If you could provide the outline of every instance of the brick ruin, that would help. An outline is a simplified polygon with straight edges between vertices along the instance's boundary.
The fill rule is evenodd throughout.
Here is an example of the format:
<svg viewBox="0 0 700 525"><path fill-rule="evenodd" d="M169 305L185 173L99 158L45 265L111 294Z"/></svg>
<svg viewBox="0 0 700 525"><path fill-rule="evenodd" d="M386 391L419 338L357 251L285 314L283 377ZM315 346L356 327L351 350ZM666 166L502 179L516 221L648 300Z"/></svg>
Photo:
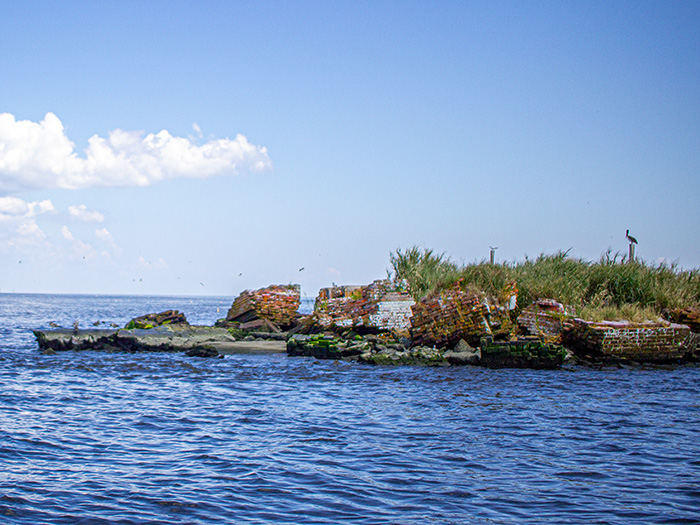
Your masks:
<svg viewBox="0 0 700 525"><path fill-rule="evenodd" d="M474 347L483 346L484 336L489 345L519 342L517 334L526 336L524 340L538 339L547 344L563 344L581 359L596 362L630 361L648 363L667 363L700 358L700 310L685 309L668 312L668 318L674 321L636 324L627 322L592 322L574 318L565 306L551 299L538 299L522 310L515 326L511 316L517 300L517 288L511 283L498 300L472 293L461 280L416 302L409 294L406 283L386 280L377 280L366 286L335 286L321 289L316 299L313 315L305 317L301 324L316 330L351 329L359 333L376 332L390 332L409 337L415 347L453 348L461 339ZM300 287L296 285L274 285L259 290L242 292L233 303L224 324L252 331L277 332L299 326Z"/></svg>
<svg viewBox="0 0 700 525"><path fill-rule="evenodd" d="M313 315L318 324L324 328L335 326L341 328L356 328L380 330L392 330L398 332L407 332L410 326L411 307L415 302L406 289L406 283L386 280L377 280L367 286L337 286L321 289L316 299Z"/></svg>
<svg viewBox="0 0 700 525"><path fill-rule="evenodd" d="M569 311L560 303L551 299L540 299L535 301L527 307L523 309L517 319L518 326L529 335L538 336L555 340L559 339L564 327L564 320L570 316Z"/></svg>
<svg viewBox="0 0 700 525"><path fill-rule="evenodd" d="M480 300L475 294L461 289L458 283L450 287L431 294L412 306L411 333L413 341L416 345L443 347L455 345L461 338L473 346L478 346L480 339L483 335L492 335L491 327L487 321L489 313L489 307Z"/></svg>
<svg viewBox="0 0 700 525"><path fill-rule="evenodd" d="M275 328L287 328L293 325L297 317L300 303L300 285L273 285L256 291L246 290L236 298L228 312L225 322L230 325L235 324L244 329L262 328L274 331Z"/></svg>
<svg viewBox="0 0 700 525"><path fill-rule="evenodd" d="M688 351L687 344L690 334L690 328L685 325L670 323L649 323L637 324L626 322L590 322L578 319L567 320L562 336L562 342L579 356L591 360L630 361L656 363L665 363L677 361L686 358Z"/></svg>
<svg viewBox="0 0 700 525"><path fill-rule="evenodd" d="M695 333L700 333L700 309L694 308L678 308L666 312L666 318L673 322L686 325Z"/></svg>

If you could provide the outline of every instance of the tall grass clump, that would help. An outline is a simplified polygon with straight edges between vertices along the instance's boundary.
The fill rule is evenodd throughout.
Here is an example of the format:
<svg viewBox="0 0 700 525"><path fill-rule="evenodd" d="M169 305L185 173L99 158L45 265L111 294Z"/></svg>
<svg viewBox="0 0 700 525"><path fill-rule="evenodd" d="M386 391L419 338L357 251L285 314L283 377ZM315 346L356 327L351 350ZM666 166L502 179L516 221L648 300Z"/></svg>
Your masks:
<svg viewBox="0 0 700 525"><path fill-rule="evenodd" d="M591 320L621 320L640 321L658 318L666 308L700 307L700 270L681 270L674 264L651 265L642 261L627 261L623 256L606 252L597 263L571 257L565 251L550 255L541 255L535 260L525 258L525 262L493 264L484 261L458 266L442 254L437 256L431 251L413 247L405 252L398 251L390 257L396 276L407 280L414 296L418 300L436 288L449 285L461 278L465 287L497 298L514 282L518 290L518 311L535 300L544 298L553 299L573 308L578 316Z"/></svg>
<svg viewBox="0 0 700 525"><path fill-rule="evenodd" d="M435 288L446 283L454 282L459 272L459 267L443 254L436 254L431 250L427 249L423 250L414 246L403 252L399 249L390 255L390 262L393 268L394 276L399 279L405 279L408 283L412 294L417 301L422 298Z"/></svg>
<svg viewBox="0 0 700 525"><path fill-rule="evenodd" d="M581 303L585 294L586 280L589 265L581 259L569 258L567 252L561 252L551 255L540 255L535 261L526 258L524 262L514 264L515 279L519 292L518 303L522 306L526 306L535 300L542 298L551 298L568 305L577 305Z"/></svg>

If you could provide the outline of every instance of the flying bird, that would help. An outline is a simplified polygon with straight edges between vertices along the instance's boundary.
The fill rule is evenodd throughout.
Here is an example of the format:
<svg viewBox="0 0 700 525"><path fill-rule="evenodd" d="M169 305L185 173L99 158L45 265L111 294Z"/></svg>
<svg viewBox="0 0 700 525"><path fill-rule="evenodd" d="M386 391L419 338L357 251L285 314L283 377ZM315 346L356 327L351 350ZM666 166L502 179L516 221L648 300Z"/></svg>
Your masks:
<svg viewBox="0 0 700 525"><path fill-rule="evenodd" d="M632 244L638 244L638 243L637 239L629 234L629 229L627 229L626 232L626 237L628 241Z"/></svg>
<svg viewBox="0 0 700 525"><path fill-rule="evenodd" d="M299 270L299 272L303 271L305 268L306 267L301 267Z"/></svg>

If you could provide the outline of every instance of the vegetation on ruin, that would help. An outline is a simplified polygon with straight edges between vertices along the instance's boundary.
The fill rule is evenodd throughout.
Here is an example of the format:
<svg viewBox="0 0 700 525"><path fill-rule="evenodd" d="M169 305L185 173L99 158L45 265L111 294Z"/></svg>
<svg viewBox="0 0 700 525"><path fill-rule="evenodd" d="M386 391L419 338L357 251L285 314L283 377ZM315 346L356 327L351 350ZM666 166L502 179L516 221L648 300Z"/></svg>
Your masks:
<svg viewBox="0 0 700 525"><path fill-rule="evenodd" d="M460 279L464 288L499 299L511 284L515 282L518 292L518 308L523 308L536 299L554 299L575 310L576 316L591 320L627 320L635 322L657 319L666 308L700 307L700 269L684 270L673 264L653 265L640 260L629 262L625 257L607 252L596 262L570 257L566 251L550 255L541 255L534 260L526 258L524 262L508 262L494 264L484 261L460 265L451 260L448 256L414 246L404 251L398 250L390 255L393 276L408 281L413 296L418 300L439 288L451 285Z"/></svg>

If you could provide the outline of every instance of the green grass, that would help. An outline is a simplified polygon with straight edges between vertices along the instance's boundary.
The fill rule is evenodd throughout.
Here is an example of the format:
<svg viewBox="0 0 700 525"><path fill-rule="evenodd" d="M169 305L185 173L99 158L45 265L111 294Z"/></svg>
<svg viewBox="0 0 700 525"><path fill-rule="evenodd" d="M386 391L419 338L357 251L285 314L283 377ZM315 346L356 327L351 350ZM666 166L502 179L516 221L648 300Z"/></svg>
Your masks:
<svg viewBox="0 0 700 525"><path fill-rule="evenodd" d="M443 254L436 254L431 250L412 247L405 251L398 250L390 256L394 277L407 280L413 297L419 300L437 288L448 286L461 279L463 288L501 300L505 289L514 282L518 290L518 309L524 308L536 299L550 298L574 308L577 316L592 320L618 320L625 319L636 322L657 319L665 308L700 307L700 269L682 270L674 264L651 265L642 261L629 262L618 254L605 253L597 263L569 257L567 251L549 255L540 255L536 260L526 259L522 262L494 264L482 261L459 266Z"/></svg>
<svg viewBox="0 0 700 525"><path fill-rule="evenodd" d="M414 297L422 298L437 287L456 280L459 273L459 267L442 254L434 254L432 250L422 250L414 246L403 252L398 250L390 255L390 261L395 275L400 279L405 279L409 284L411 292Z"/></svg>

